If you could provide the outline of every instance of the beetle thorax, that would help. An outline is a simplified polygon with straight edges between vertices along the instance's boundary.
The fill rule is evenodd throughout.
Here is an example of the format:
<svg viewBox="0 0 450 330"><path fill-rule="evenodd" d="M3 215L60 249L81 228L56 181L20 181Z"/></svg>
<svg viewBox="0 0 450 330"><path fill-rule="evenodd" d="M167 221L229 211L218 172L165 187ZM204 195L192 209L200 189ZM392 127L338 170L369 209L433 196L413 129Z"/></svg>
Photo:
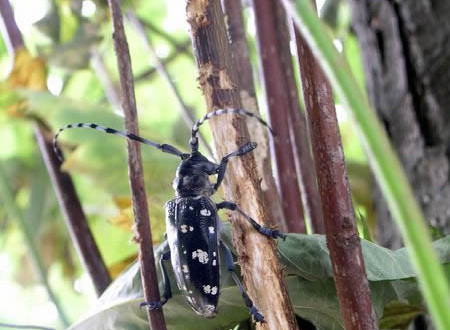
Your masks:
<svg viewBox="0 0 450 330"><path fill-rule="evenodd" d="M214 192L213 185L209 180L210 175L216 174L218 167L218 165L209 161L203 156L199 152L195 152L186 159L182 161L177 170L175 178L172 185L177 197L198 196L203 196L210 197Z"/></svg>

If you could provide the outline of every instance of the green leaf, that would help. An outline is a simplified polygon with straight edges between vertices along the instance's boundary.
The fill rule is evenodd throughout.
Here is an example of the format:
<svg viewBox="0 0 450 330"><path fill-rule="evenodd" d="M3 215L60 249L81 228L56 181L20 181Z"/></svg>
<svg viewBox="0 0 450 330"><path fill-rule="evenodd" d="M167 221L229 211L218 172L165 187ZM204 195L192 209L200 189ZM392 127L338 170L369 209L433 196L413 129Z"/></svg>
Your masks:
<svg viewBox="0 0 450 330"><path fill-rule="evenodd" d="M148 329L148 323L145 311L138 306L143 300L139 263L135 263L116 279L99 299L98 306L92 314L71 327L70 330L94 329L99 330L105 329L128 330ZM168 267L173 296L164 307L164 313L168 329L175 330L195 329L204 330L232 327L249 317L248 311L237 288L228 273L225 264L221 264L222 284L218 315L212 319L206 319L194 313L178 289L171 269ZM164 289L158 265L157 270L160 293ZM156 252L157 259L161 253L161 247ZM225 256L221 256L223 261Z"/></svg>
<svg viewBox="0 0 450 330"><path fill-rule="evenodd" d="M286 273L297 275L311 281L323 280L332 277L332 270L326 240L324 235L289 234L285 242L280 242L279 246L280 260L286 268ZM367 275L369 281L376 281L397 280L415 277L416 273L409 260L406 247L395 251L390 250L365 240L361 240ZM448 236L436 241L432 243L435 250L440 257L442 263L446 263L450 262L450 236Z"/></svg>
<svg viewBox="0 0 450 330"><path fill-rule="evenodd" d="M421 308L396 301L393 301L387 305L383 317L380 321L380 328L385 329L407 329L411 321L417 316L423 313L423 311Z"/></svg>
<svg viewBox="0 0 450 330"><path fill-rule="evenodd" d="M295 313L311 322L319 329L343 329L335 286L332 276L329 254L323 235L312 235L290 234L287 239L278 243L280 260L285 267L286 278L289 294ZM412 316L411 311L420 310L422 301L417 285L412 278L415 274L403 249L392 251L362 240L363 251L372 295L372 299L377 318L381 318L384 312L389 318L398 317L407 320ZM139 303L143 301L139 265L135 263L114 281L99 300L98 305L91 315L71 327L70 330L93 329L112 329L116 330L127 329L148 329L145 312L139 308ZM250 317L238 290L230 278L224 263L221 263L222 284L218 316L213 319L204 319L193 312L177 288L171 267L168 267L169 275L174 296L164 307L164 314L169 329L197 330L228 329ZM450 236L433 243L444 263L450 262ZM229 226L225 224L225 229L221 237L226 243L231 241ZM385 306L393 306L396 300L409 308L389 309L385 312ZM163 284L159 275L160 271L157 267L160 293L163 289ZM160 245L155 254L158 261L162 249Z"/></svg>

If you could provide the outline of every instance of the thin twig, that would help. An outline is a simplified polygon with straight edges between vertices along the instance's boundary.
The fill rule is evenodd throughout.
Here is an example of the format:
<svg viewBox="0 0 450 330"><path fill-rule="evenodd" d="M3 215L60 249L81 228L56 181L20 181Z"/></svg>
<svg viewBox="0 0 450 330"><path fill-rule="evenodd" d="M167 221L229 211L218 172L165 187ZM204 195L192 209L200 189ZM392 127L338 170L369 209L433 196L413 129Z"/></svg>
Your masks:
<svg viewBox="0 0 450 330"><path fill-rule="evenodd" d="M139 256L144 297L146 301L159 301L160 297L156 273L154 255L152 241L148 207L144 181L142 163L139 144L128 140L127 144L128 160L129 180L132 196L133 208L135 219L135 240L138 244L139 248ZM128 44L125 34L122 15L119 0L108 0L109 4L113 26L113 38L120 78L122 107L125 117L125 127L128 132L138 134L137 112L131 63ZM147 310L151 330L166 330L166 325L162 309L157 310Z"/></svg>
<svg viewBox="0 0 450 330"><path fill-rule="evenodd" d="M146 28L155 34L158 35L164 39L174 47L176 51L186 53L186 55L190 55L188 56L192 58L192 53L188 47L187 49L184 45L187 43L184 41L179 41L174 38L168 33L163 30L162 30L151 22L144 19L138 18L138 19L145 27Z"/></svg>
<svg viewBox="0 0 450 330"><path fill-rule="evenodd" d="M312 154L310 146L310 137L305 116L300 107L296 81L294 75L294 71L290 46L291 39L288 22L285 10L281 4L276 3L274 10L274 21L279 42L278 51L284 73L287 91L289 97L290 105L288 109L288 118L290 125L290 135L295 159L296 167L305 215L305 219L309 220L310 228L312 233L324 234L323 216L320 195L318 190L316 173Z"/></svg>
<svg viewBox="0 0 450 330"><path fill-rule="evenodd" d="M318 177L318 184L322 202L326 235L332 263L341 312L346 330L368 329L377 329L375 314L371 302L371 296L365 271L359 236L356 229L355 217L344 160L344 156L334 104L332 90L322 70L314 58L309 47L296 28L297 47L304 99L311 131L312 145Z"/></svg>
<svg viewBox="0 0 450 330"><path fill-rule="evenodd" d="M35 134L50 177L52 180L56 195L65 218L68 229L79 256L85 269L90 276L92 280L98 296L104 291L111 281L110 277L88 225L77 194L70 176L60 170L61 163L54 153L51 142L53 135L46 127L37 121L35 125ZM23 40L14 18L12 9L8 0L0 0L0 10L4 24L7 28L4 31L4 39L14 47L9 50L12 58L16 51L24 46Z"/></svg>
<svg viewBox="0 0 450 330"><path fill-rule="evenodd" d="M128 19L134 27L141 39L152 60L155 64L155 67L160 76L165 80L178 103L180 108L182 117L188 129L191 129L194 125L196 121L191 109L186 105L177 87L171 78L166 66L163 61L161 61L157 54L151 41L147 36L143 27L140 21L132 11L128 11L127 16ZM198 136L201 142L211 159L214 159L214 155L201 130L198 134Z"/></svg>
<svg viewBox="0 0 450 330"><path fill-rule="evenodd" d="M41 151L41 153L53 184L54 189L73 243L85 269L90 276L98 297L102 294L111 282L111 278L99 250L88 224L74 185L71 178L67 173L60 170L62 164L54 152L52 142L53 134L41 125L35 124L35 135Z"/></svg>
<svg viewBox="0 0 450 330"><path fill-rule="evenodd" d="M120 96L118 91L118 87L114 83L109 74L107 69L102 55L99 51L95 45L91 49L91 65L96 75L99 79L102 85L105 92L106 97L110 105L114 108L115 112L119 114L123 114L121 107L120 100Z"/></svg>
<svg viewBox="0 0 450 330"><path fill-rule="evenodd" d="M212 0L186 0L187 16L199 72L199 83L204 93L208 111L215 109L228 107L239 108L241 104L236 75L233 65L220 1ZM284 279L274 247L274 243L258 233L238 215L231 215L233 231L233 241L240 258L241 271L249 294L256 305L264 315L266 323L257 325L257 329L278 329L293 330L297 327L292 307L289 300ZM224 188L225 195L235 202L261 224L267 224L270 218L264 201L254 158L252 154L248 154L240 159L229 163ZM248 131L240 117L229 116L210 121L218 155L224 155L235 150L245 142L249 140Z"/></svg>
<svg viewBox="0 0 450 330"><path fill-rule="evenodd" d="M178 51L175 51L169 54L162 62L166 65L170 64L172 62L176 59L177 59L180 54L184 53L184 50L190 49L191 45L191 41L186 41L182 46L182 50ZM153 68L147 70L140 74L140 75L136 76L135 81L137 82L145 79L149 79L157 72L157 68L153 66Z"/></svg>
<svg viewBox="0 0 450 330"><path fill-rule="evenodd" d="M244 109L257 113L259 113L258 106L248 48L242 12L242 5L241 0L225 0L223 3L224 11L226 15L228 32L231 41L230 49L239 84L241 102ZM288 231L280 199L272 173L271 158L270 159L269 145L265 128L255 121L251 120L246 120L252 140L258 143L258 152L254 154L259 176L264 179L260 182L266 204L270 206L269 210L276 224L284 231Z"/></svg>
<svg viewBox="0 0 450 330"><path fill-rule="evenodd" d="M289 94L292 90L287 72L283 66L283 59L280 53L283 47L289 48L289 44L282 44L277 29L277 23L275 12L279 10L280 5L275 1L271 0L252 0L255 16L259 51L262 67L265 91L269 112L270 124L277 133L277 138L272 141L275 158L275 177L279 190L285 217L290 232L306 233L301 195L299 186L291 136L292 128L289 108L294 107L293 111L300 111L297 103L291 102Z"/></svg>

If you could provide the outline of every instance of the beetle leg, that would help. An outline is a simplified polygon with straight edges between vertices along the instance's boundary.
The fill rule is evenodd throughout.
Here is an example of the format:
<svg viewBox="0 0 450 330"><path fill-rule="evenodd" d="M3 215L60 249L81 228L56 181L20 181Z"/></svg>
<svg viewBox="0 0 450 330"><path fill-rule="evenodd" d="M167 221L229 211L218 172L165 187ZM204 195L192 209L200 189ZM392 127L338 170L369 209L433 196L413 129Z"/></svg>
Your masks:
<svg viewBox="0 0 450 330"><path fill-rule="evenodd" d="M218 178L217 176L217 181L214 186L214 192L215 190L216 192L224 178L229 158L243 155L255 149L257 145L255 142L250 142L243 145L237 150L223 157L219 166L217 170Z"/></svg>
<svg viewBox="0 0 450 330"><path fill-rule="evenodd" d="M231 251L227 245L220 240L220 245L225 251L226 260L226 264L227 268L238 287L244 300L246 305L249 309L250 314L251 314L256 322L264 323L264 315L260 314L258 310L254 305L251 299L246 292L235 271L233 259Z"/></svg>
<svg viewBox="0 0 450 330"><path fill-rule="evenodd" d="M284 240L286 239L287 235L275 229L271 229L260 225L253 219L245 213L238 207L236 203L228 201L224 201L217 204L217 209L226 209L234 211L236 211L242 215L245 219L249 221L256 230L267 237L276 239L277 238L281 238Z"/></svg>
<svg viewBox="0 0 450 330"><path fill-rule="evenodd" d="M161 301L144 302L140 304L140 307L144 307L150 310L160 309L172 296L172 293L169 279L166 267L165 266L164 261L170 260L170 249L169 251L162 253L159 261L162 272L163 279L164 285L164 290Z"/></svg>

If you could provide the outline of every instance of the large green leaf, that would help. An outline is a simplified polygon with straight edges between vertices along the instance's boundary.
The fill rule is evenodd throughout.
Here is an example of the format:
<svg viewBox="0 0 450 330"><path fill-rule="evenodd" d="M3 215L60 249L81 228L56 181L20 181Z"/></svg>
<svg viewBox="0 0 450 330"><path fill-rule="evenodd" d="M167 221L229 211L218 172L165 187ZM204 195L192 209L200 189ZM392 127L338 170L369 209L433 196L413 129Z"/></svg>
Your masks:
<svg viewBox="0 0 450 330"><path fill-rule="evenodd" d="M290 234L289 239L279 244L279 249L281 261L286 267L287 274L295 274L309 280L322 280L332 277L332 271L325 236L321 235L312 235ZM417 276L410 262L405 248L394 251L385 248L365 240L361 240L367 275L369 281L380 281L404 279ZM438 254L442 263L446 263L450 262L450 235L434 242L433 245L435 250Z"/></svg>
<svg viewBox="0 0 450 330"><path fill-rule="evenodd" d="M286 280L291 301L296 314L310 321L319 329L343 329L335 286L332 276L329 254L323 235L312 235L290 234L286 240L279 243L280 260L285 267L287 276ZM387 318L382 320L388 325L395 316L402 317L402 323L407 322L421 310L421 297L414 279L415 274L403 249L392 251L363 240L362 244L375 312L378 319L382 318L386 305L390 306ZM98 306L90 315L70 328L70 330L95 329L115 330L148 329L145 312L139 309L139 303L143 302L139 267L137 262L116 279L99 300ZM194 313L179 293L170 268L169 270L174 296L164 307L165 318L169 329L197 330L228 329L248 318L248 312L238 290L228 276L226 268L222 262L221 269L223 280L218 316L213 319L204 319ZM446 237L433 243L444 264L450 262L450 237ZM231 240L229 226L226 226L222 237L227 243ZM156 251L156 258L160 258L161 248ZM164 287L160 279L159 284L160 292ZM391 308L400 305L404 308Z"/></svg>

